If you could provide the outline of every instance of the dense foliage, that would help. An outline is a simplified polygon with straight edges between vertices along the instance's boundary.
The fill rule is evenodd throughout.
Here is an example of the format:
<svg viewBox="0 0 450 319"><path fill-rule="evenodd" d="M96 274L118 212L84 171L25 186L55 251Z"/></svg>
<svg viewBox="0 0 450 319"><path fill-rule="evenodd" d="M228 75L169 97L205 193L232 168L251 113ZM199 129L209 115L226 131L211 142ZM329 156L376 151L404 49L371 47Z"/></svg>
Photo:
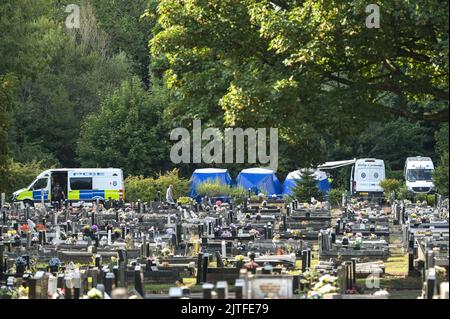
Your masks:
<svg viewBox="0 0 450 319"><path fill-rule="evenodd" d="M323 194L317 186L317 182L314 176L310 174L307 170L303 170L301 174L301 180L296 180L296 184L292 191L292 197L297 200L301 202L311 202L312 197L313 198L318 201L322 201L324 198Z"/></svg>
<svg viewBox="0 0 450 319"><path fill-rule="evenodd" d="M388 178L401 179L405 157L418 155L431 156L437 167L434 179L439 193L448 194L448 0L393 0L380 3L381 28L367 28L365 24L367 1L309 0L276 0L272 1L242 0L133 0L81 0L81 29L66 29L66 4L58 0L2 0L0 6L0 190L9 192L17 186L10 183L19 165L34 167L38 161L42 167L114 166L123 168L126 175L151 177L175 167L169 160L169 130L176 127L191 127L193 119L201 119L204 127L278 127L280 132L278 173L281 180L290 171L327 161L366 157L383 158L386 162ZM349 168L332 171L334 188L348 189ZM214 167L226 166L234 176L247 164L213 164ZM182 176L187 177L199 165L177 165Z"/></svg>

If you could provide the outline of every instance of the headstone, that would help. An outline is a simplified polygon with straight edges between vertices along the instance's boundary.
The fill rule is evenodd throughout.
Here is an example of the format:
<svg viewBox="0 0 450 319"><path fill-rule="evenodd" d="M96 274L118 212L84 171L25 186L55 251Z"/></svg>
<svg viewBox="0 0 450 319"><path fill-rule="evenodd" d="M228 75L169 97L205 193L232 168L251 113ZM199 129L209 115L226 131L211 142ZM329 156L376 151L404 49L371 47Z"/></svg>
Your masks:
<svg viewBox="0 0 450 319"><path fill-rule="evenodd" d="M202 272L202 267L203 253L201 252L199 252L197 256L197 273L196 284L199 285L202 283L203 283Z"/></svg>
<svg viewBox="0 0 450 319"><path fill-rule="evenodd" d="M216 285L217 297L219 299L228 299L228 285L227 281L218 281Z"/></svg>
<svg viewBox="0 0 450 319"><path fill-rule="evenodd" d="M144 292L143 275L142 271L141 266L136 266L134 272L134 285L135 289L141 296L145 297Z"/></svg>
<svg viewBox="0 0 450 319"><path fill-rule="evenodd" d="M221 254L217 251L215 253L217 265L218 268L222 268L225 267L223 262Z"/></svg>
<svg viewBox="0 0 450 319"><path fill-rule="evenodd" d="M81 288L82 284L81 279L81 275L79 271L75 271L73 274L73 299L80 299L81 293Z"/></svg>
<svg viewBox="0 0 450 319"><path fill-rule="evenodd" d="M227 241L223 240L221 242L221 255L224 257L226 257L226 242Z"/></svg>
<svg viewBox="0 0 450 319"><path fill-rule="evenodd" d="M204 254L202 258L203 258L202 261L201 278L202 278L201 281L202 282L204 283L207 282L207 276L209 261L209 254Z"/></svg>
<svg viewBox="0 0 450 319"><path fill-rule="evenodd" d="M426 299L433 299L434 294L435 292L436 280L436 276L435 269L433 268L429 268L428 271L428 273L426 285Z"/></svg>
<svg viewBox="0 0 450 319"><path fill-rule="evenodd" d="M106 275L105 280L105 290L107 294L111 295L112 290L116 287L115 286L114 284L115 278L114 273L110 272L109 271Z"/></svg>
<svg viewBox="0 0 450 319"><path fill-rule="evenodd" d="M203 299L212 299L213 284L208 283L204 283L202 287L202 293Z"/></svg>
<svg viewBox="0 0 450 319"><path fill-rule="evenodd" d="M235 294L235 299L243 299L244 287L244 283L243 279L237 279L235 283L235 290L234 288Z"/></svg>
<svg viewBox="0 0 450 319"><path fill-rule="evenodd" d="M73 287L74 289L73 283L73 279L71 275L66 275L64 278L65 300L66 299L73 299Z"/></svg>
<svg viewBox="0 0 450 319"><path fill-rule="evenodd" d="M50 299L57 291L57 277L50 275L48 279L48 285L47 294L49 297Z"/></svg>

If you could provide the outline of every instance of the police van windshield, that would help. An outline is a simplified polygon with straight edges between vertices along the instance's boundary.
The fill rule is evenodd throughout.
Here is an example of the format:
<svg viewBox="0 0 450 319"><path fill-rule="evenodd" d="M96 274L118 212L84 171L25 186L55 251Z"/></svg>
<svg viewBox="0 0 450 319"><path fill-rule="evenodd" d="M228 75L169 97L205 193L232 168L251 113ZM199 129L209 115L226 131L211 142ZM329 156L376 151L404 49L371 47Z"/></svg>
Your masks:
<svg viewBox="0 0 450 319"><path fill-rule="evenodd" d="M432 176L433 170L431 169L409 169L407 175L407 180L410 181L430 181L432 180Z"/></svg>
<svg viewBox="0 0 450 319"><path fill-rule="evenodd" d="M41 178L37 180L31 185L30 184L29 190L36 190L45 189L47 186L48 179L46 178Z"/></svg>

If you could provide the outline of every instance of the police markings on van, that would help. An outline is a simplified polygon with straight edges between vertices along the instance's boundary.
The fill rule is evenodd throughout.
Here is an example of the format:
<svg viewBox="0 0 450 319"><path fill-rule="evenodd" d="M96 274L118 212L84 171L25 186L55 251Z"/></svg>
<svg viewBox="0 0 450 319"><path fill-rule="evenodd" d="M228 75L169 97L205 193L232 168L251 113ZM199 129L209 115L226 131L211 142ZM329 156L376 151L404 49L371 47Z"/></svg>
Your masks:
<svg viewBox="0 0 450 319"><path fill-rule="evenodd" d="M74 203L81 201L85 202L112 200L125 200L125 194L123 174L122 169L111 168L103 169L99 168L97 169L55 169L47 170L38 175L34 181L27 187L19 190L13 193L13 201L21 201L29 205L43 201L47 203L52 201L52 194L57 184L62 188L66 200L70 201Z"/></svg>

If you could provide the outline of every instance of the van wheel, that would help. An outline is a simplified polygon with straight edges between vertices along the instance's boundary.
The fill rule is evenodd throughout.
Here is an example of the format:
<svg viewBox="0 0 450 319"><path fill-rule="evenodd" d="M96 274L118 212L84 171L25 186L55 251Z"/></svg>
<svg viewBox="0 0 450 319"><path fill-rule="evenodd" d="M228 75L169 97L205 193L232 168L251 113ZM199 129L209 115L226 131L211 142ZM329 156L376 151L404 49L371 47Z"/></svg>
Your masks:
<svg viewBox="0 0 450 319"><path fill-rule="evenodd" d="M27 206L30 207L34 207L34 202L30 200L24 200L23 202L26 208Z"/></svg>

